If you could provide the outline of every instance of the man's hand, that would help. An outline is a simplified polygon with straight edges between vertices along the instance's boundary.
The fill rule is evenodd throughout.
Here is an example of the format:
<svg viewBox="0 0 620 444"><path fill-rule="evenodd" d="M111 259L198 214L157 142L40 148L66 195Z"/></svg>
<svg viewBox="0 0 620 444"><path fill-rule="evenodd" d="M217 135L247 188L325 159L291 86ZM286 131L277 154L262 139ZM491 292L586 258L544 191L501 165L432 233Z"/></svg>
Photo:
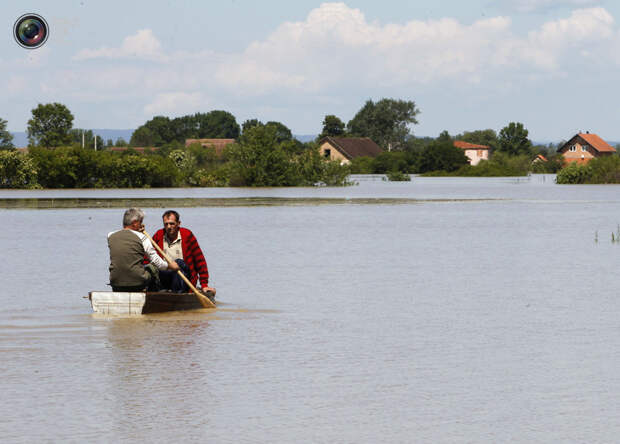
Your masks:
<svg viewBox="0 0 620 444"><path fill-rule="evenodd" d="M172 271L178 271L180 270L179 265L175 262L169 262L168 265L168 269Z"/></svg>
<svg viewBox="0 0 620 444"><path fill-rule="evenodd" d="M214 296L216 293L216 289L212 287L206 286L201 288L202 292L206 294L206 293L211 292L212 292Z"/></svg>

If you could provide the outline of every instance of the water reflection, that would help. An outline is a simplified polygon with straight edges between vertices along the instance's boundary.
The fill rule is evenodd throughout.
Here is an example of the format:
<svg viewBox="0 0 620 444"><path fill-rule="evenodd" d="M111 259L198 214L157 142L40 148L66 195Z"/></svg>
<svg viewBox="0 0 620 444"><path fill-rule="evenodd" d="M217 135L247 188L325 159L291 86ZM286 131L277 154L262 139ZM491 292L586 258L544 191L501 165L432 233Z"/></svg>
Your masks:
<svg viewBox="0 0 620 444"><path fill-rule="evenodd" d="M158 424L167 423L171 417L181 426L209 426L209 386L211 382L208 376L209 360L203 360L204 348L209 346L208 338L210 325L208 321L174 321L164 322L152 319L110 321L106 328L105 341L109 352L110 364L107 368L106 383L108 393L112 400L112 419L116 425L112 427L120 438L136 433L136 425L148 421L155 430ZM143 429L135 438L140 439Z"/></svg>

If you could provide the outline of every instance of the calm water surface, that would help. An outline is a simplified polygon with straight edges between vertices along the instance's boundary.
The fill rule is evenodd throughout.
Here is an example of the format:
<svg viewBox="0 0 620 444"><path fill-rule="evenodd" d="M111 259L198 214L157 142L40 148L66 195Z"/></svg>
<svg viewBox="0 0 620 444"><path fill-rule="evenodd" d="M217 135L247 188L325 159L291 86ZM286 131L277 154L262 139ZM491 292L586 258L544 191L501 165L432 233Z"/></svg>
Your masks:
<svg viewBox="0 0 620 444"><path fill-rule="evenodd" d="M0 434L3 442L327 442L615 442L620 431L620 299L618 295L620 244L610 242L620 223L620 186L555 186L552 176L489 179L415 178L410 183L392 183L360 177L358 186L344 188L11 191L0 191L0 198L55 197L307 197L308 204L291 206L182 208L182 223L194 231L203 247L221 305L216 313L198 311L119 319L95 317L85 296L91 290L106 289L108 257L105 235L120 226L121 209L0 210L4 225L0 233L4 262L0 291ZM312 197L400 197L441 201L390 205L314 205ZM158 229L161 208L147 208L146 229Z"/></svg>

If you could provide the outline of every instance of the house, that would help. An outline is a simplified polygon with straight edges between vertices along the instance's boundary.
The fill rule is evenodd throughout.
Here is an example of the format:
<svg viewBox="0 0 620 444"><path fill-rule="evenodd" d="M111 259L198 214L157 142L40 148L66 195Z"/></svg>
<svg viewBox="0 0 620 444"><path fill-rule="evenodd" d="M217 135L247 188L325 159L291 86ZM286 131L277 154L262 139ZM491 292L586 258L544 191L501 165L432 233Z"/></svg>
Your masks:
<svg viewBox="0 0 620 444"><path fill-rule="evenodd" d="M476 165L482 160L489 160L489 155L490 147L486 145L475 144L463 141L454 141L454 146L458 148L463 149L466 156L469 160L470 165Z"/></svg>
<svg viewBox="0 0 620 444"><path fill-rule="evenodd" d="M213 147L217 156L221 155L225 147L231 144L235 143L235 139L217 138L209 138L205 139L185 139L185 146L187 147L193 144L199 144L204 147Z"/></svg>
<svg viewBox="0 0 620 444"><path fill-rule="evenodd" d="M320 155L331 160L338 161L342 164L348 164L352 159L363 156L372 157L376 157L384 151L373 141L367 137L334 137L328 136L323 138L319 142Z"/></svg>
<svg viewBox="0 0 620 444"><path fill-rule="evenodd" d="M616 152L615 148L610 145L597 135L593 133L585 132L587 133L578 133L560 147L557 152L561 153L566 162L576 162L580 164L587 164L591 159L612 154Z"/></svg>
<svg viewBox="0 0 620 444"><path fill-rule="evenodd" d="M549 160L546 157L540 154L538 154L535 159L531 162L534 163L542 162L546 162Z"/></svg>

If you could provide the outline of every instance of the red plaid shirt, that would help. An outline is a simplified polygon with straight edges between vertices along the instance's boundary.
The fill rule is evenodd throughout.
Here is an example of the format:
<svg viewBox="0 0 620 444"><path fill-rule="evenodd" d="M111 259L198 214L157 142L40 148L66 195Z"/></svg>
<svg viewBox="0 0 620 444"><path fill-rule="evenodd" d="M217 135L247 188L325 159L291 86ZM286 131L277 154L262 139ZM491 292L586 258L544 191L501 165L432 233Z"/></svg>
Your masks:
<svg viewBox="0 0 620 444"><path fill-rule="evenodd" d="M196 238L190 230L182 227L179 227L182 245L183 260L188 266L191 272L191 276L190 280L195 286L199 275L201 287L204 288L208 286L208 282L209 276L207 264L204 256ZM163 249L164 229L159 229L153 236L153 240Z"/></svg>

